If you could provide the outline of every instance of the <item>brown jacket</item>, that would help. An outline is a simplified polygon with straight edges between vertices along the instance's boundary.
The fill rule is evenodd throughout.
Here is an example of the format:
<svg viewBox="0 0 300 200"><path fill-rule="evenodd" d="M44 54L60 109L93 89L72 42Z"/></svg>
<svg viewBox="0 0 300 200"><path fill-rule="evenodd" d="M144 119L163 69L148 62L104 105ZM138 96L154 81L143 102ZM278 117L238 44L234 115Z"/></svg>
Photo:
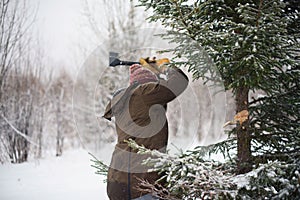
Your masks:
<svg viewBox="0 0 300 200"><path fill-rule="evenodd" d="M107 191L108 195L111 200L129 200L146 195L135 188L139 185L139 179L147 180L148 182L153 183L161 177L155 172L150 173L145 165L140 164L148 156L136 154L123 140L133 139L138 144L143 145L149 149L156 149L162 152L165 152L168 140L168 125L165 113L167 103L173 100L184 91L188 84L188 77L179 69L170 69L168 80L161 80L157 83L153 82L140 85L136 84L131 85L126 89L120 92L112 98L105 110L104 117L109 120L114 116L115 120L118 139L112 158L108 174L108 178Z"/></svg>

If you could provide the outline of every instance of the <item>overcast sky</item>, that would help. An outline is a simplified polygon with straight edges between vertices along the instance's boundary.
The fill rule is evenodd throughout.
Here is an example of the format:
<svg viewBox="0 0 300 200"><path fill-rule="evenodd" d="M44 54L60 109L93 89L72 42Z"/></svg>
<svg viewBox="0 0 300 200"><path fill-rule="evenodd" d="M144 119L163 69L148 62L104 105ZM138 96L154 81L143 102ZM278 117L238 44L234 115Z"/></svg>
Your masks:
<svg viewBox="0 0 300 200"><path fill-rule="evenodd" d="M86 57L91 52L104 41L99 41L99 34L95 35L88 23L86 16L84 16L84 11L85 1L88 1L90 12L97 21L97 27L104 33L100 33L100 40L104 40L102 34L106 35L107 27L107 20L117 15L126 15L130 6L130 1L126 4L126 0L122 6L122 10L118 10L118 7L112 8L108 6L115 6L113 0L106 2L110 4L102 5L100 0L28 0L31 8L35 8L37 12L36 20L34 26L38 33L41 46L53 68L58 69L64 66L71 70L80 68ZM140 16L145 11L142 7L137 12ZM142 24L147 28L147 22ZM109 8L109 12L102 11ZM144 20L141 16L138 20ZM83 53L88 54L83 57Z"/></svg>
<svg viewBox="0 0 300 200"><path fill-rule="evenodd" d="M83 23L83 15L82 0L31 0L31 7L37 8L37 13L35 25L34 25L41 41L42 48L44 49L45 53L49 59L55 63L52 64L70 65L73 63L72 59L75 59L75 50L80 42L82 32L81 27Z"/></svg>

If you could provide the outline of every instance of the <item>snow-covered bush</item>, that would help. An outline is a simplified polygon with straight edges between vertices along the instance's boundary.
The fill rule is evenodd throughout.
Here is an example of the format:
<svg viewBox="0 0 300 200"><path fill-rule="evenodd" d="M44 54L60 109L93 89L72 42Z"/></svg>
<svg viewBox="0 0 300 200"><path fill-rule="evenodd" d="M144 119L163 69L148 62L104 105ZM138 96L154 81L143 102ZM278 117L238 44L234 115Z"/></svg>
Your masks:
<svg viewBox="0 0 300 200"><path fill-rule="evenodd" d="M291 162L281 162L277 161L262 165L258 169L254 170L258 173L254 173L250 178L249 183L245 186L239 189L238 198L243 199L272 199L276 200L287 199L300 199L300 157Z"/></svg>
<svg viewBox="0 0 300 200"><path fill-rule="evenodd" d="M226 164L211 160L206 159L200 154L195 151L181 152L178 156L173 156L154 150L150 150L138 145L131 139L128 143L133 149L137 149L138 153L152 155L144 161L144 164L152 167L152 171L156 171L162 175L160 180L157 181L157 185L152 185L142 180L141 189L152 193L163 199L194 199L198 198L203 199L234 199L237 192L237 185L232 181L233 173L233 169L230 164ZM161 179L166 181L167 185L159 185Z"/></svg>
<svg viewBox="0 0 300 200"><path fill-rule="evenodd" d="M234 174L236 164L231 161L223 163L207 159L208 150L212 150L213 145L210 147L199 147L194 150L185 152L181 152L177 155L173 156L166 153L162 153L156 150L150 150L137 144L132 139L127 143L140 154L148 154L150 157L142 163L151 167L151 171L155 171L161 174L161 179L154 184L149 183L145 180L141 180L139 189L160 197L161 199L176 200L205 199L232 199L253 200L272 199L276 200L283 199L300 199L300 157L291 157L286 161L274 161L264 164L260 164L257 168L246 174L238 175ZM91 160L93 163L92 167L96 168L96 174L107 176L108 166L96 158L92 155L93 159Z"/></svg>

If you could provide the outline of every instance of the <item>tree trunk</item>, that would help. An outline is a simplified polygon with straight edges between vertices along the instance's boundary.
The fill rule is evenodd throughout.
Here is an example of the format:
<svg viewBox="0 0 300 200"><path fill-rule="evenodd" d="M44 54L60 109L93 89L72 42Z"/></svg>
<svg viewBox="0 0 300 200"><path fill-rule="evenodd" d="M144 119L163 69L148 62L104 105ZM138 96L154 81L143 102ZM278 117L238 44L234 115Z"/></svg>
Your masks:
<svg viewBox="0 0 300 200"><path fill-rule="evenodd" d="M26 162L28 159L29 151L29 147L30 149L28 141L25 139L23 139L24 145L23 153L22 158L22 162ZM26 136L28 136L28 130L26 130L25 133Z"/></svg>
<svg viewBox="0 0 300 200"><path fill-rule="evenodd" d="M58 98L57 103L57 111L56 115L57 121L57 130L56 145L56 156L60 156L62 155L61 142L61 126L60 122L61 124L60 115L61 115L60 110L60 102L58 101L60 101Z"/></svg>
<svg viewBox="0 0 300 200"><path fill-rule="evenodd" d="M43 134L42 136L43 131L43 127L44 113L44 109L42 106L40 113L41 111L40 117L39 130L37 138L38 140L38 147L37 158L41 158L42 156L42 144Z"/></svg>
<svg viewBox="0 0 300 200"><path fill-rule="evenodd" d="M245 120L242 124L239 123L236 128L237 140L237 173L240 174L246 173L250 171L251 171L252 166L251 161L251 140L250 135L248 130L249 128L249 120ZM236 111L237 113L242 111L243 110L247 110L248 112L248 107L249 101L248 103L249 88L245 87L238 87L236 91Z"/></svg>
<svg viewBox="0 0 300 200"><path fill-rule="evenodd" d="M62 118L61 107L61 103L63 95L63 90L61 90L61 93L59 97L57 97L57 103L56 101L57 107L56 115L57 123L57 129L56 146L56 156L60 156L62 155L63 147L63 137L61 127L62 129Z"/></svg>

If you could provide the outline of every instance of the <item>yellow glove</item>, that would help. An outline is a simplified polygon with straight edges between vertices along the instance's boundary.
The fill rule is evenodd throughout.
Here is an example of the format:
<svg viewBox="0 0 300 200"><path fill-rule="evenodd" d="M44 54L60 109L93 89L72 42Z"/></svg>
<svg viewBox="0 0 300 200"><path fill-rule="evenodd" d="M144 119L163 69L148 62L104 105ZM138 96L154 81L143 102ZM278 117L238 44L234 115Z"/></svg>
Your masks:
<svg viewBox="0 0 300 200"><path fill-rule="evenodd" d="M156 61L155 56L152 60L148 58L140 58L140 64L144 67L148 69L157 75L161 73L165 73L166 72L168 68L165 64L171 63L170 62L168 58L164 58L157 60Z"/></svg>

